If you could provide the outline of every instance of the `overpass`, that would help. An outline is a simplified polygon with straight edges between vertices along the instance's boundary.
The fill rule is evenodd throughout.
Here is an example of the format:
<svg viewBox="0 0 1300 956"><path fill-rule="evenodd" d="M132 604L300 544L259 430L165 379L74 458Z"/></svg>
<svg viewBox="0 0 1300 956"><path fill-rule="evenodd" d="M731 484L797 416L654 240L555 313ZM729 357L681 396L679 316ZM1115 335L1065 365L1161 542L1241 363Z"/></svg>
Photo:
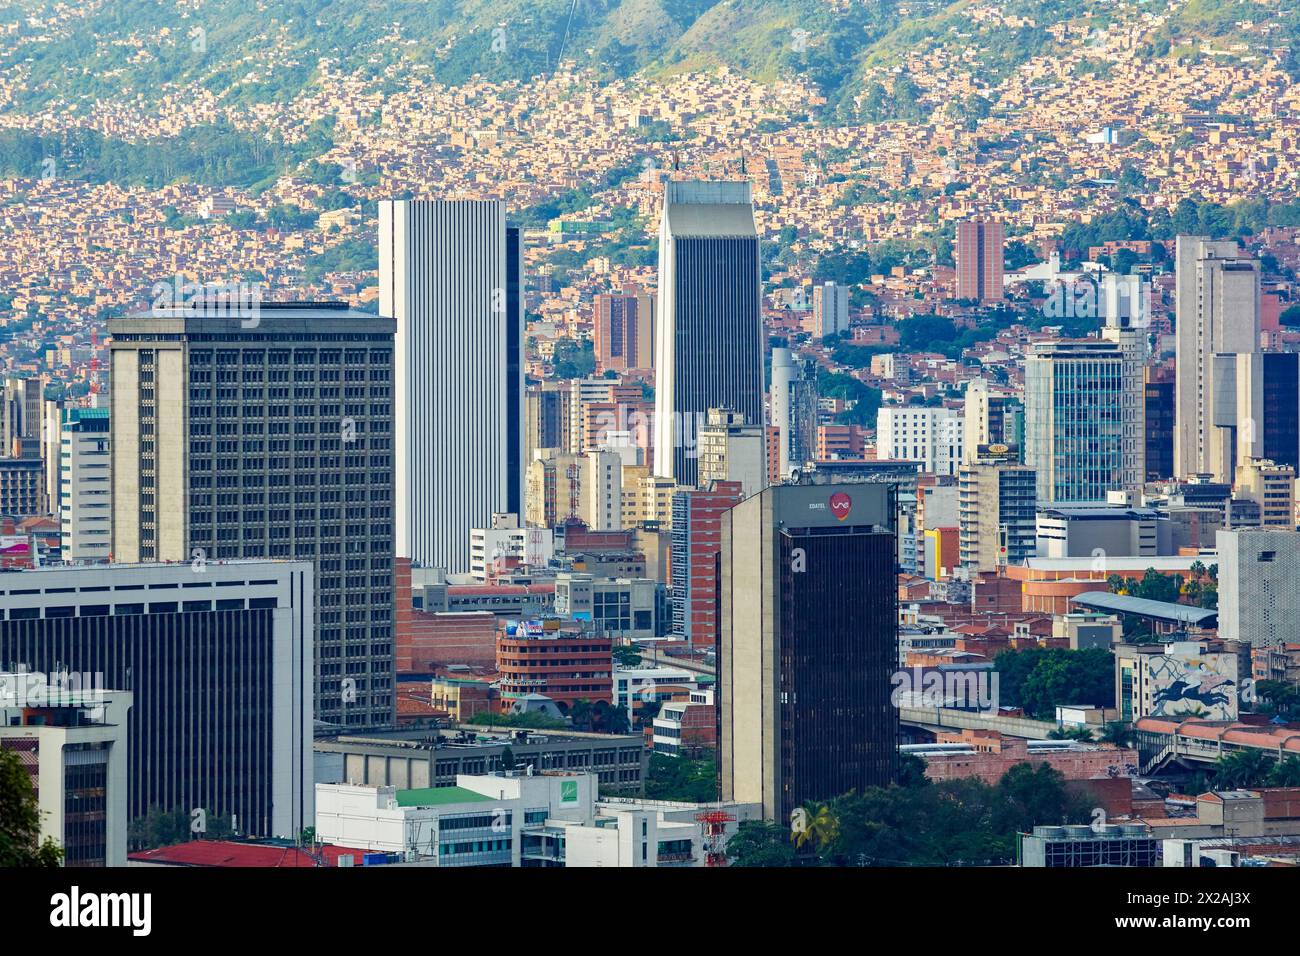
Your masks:
<svg viewBox="0 0 1300 956"><path fill-rule="evenodd" d="M899 706L900 723L932 732L971 729L995 731L1008 736L1038 740L1049 739L1049 735L1059 727L1055 722L1034 720L1027 718L990 715L975 711L936 707Z"/></svg>

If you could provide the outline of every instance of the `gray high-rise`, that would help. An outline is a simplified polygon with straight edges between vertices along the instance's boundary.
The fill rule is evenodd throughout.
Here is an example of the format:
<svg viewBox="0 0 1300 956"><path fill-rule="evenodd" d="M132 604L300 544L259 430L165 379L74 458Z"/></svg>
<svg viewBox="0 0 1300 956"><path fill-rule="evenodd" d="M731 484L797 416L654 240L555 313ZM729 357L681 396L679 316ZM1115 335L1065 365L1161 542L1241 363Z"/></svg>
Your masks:
<svg viewBox="0 0 1300 956"><path fill-rule="evenodd" d="M704 182L667 181L659 237L659 278L660 325L656 343L655 473L675 480L679 485L694 486L698 480L698 431L710 408L728 408L740 413L748 424L764 424L764 400L759 243L748 182Z"/></svg>
<svg viewBox="0 0 1300 956"><path fill-rule="evenodd" d="M385 726L395 721L393 541L393 320L349 309L345 303L262 303L252 318L199 303L111 320L112 560L124 563L272 558L314 561L316 582L315 717L347 728Z"/></svg>

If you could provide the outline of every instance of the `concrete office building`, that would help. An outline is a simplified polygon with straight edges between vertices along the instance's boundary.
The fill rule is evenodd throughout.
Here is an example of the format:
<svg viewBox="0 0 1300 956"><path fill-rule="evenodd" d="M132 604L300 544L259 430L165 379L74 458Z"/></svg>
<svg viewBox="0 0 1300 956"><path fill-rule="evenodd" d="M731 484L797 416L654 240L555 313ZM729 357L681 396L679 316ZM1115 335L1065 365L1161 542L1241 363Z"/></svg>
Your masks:
<svg viewBox="0 0 1300 956"><path fill-rule="evenodd" d="M1174 442L1177 477L1188 477L1195 474L1223 474L1222 463L1214 461L1213 417L1218 394L1214 356L1221 353L1253 353L1260 350L1260 269L1258 261L1244 257L1235 241L1211 241L1205 237L1178 236L1176 250L1176 389L1177 423Z"/></svg>
<svg viewBox="0 0 1300 956"><path fill-rule="evenodd" d="M1141 383L1125 376L1125 358L1118 345L1098 339L1052 341L1033 344L1025 360L1026 463L1036 471L1039 504L1104 502L1110 490L1140 489L1143 479L1141 456L1125 443L1125 392L1130 387Z"/></svg>
<svg viewBox="0 0 1300 956"><path fill-rule="evenodd" d="M1103 564L1107 557L1165 556L1174 554L1169 522L1155 509L1104 508L1044 508L1038 512L1036 524L1036 557L1053 559L1062 558L1093 557Z"/></svg>
<svg viewBox="0 0 1300 956"><path fill-rule="evenodd" d="M60 419L60 523L62 560L76 563L101 563L109 560L111 547L111 522L110 441L108 409L63 409Z"/></svg>
<svg viewBox="0 0 1300 956"><path fill-rule="evenodd" d="M667 181L660 226L658 279L661 322L657 339L655 429L655 474L674 479L684 487L698 484L697 432L710 408L730 408L750 424L764 423L764 398L759 241L748 182L703 182Z"/></svg>
<svg viewBox="0 0 1300 956"><path fill-rule="evenodd" d="M960 564L972 573L991 572L1003 565L1020 563L1036 554L1035 531L1036 476L1033 469L1018 462L1016 452L1007 445L1001 454L993 453L984 445L985 453L961 466L958 482L958 516Z"/></svg>
<svg viewBox="0 0 1300 956"><path fill-rule="evenodd" d="M764 819L786 823L797 806L892 781L896 770L898 713L891 703L891 676L897 665L897 591L895 577L895 489L891 484L844 484L776 485L726 511L722 518L719 595L720 626L716 691L720 709L719 761L722 799L762 804Z"/></svg>
<svg viewBox="0 0 1300 956"><path fill-rule="evenodd" d="M1246 458L1238 464L1236 469L1235 492L1239 499L1253 502L1260 507L1260 528L1272 528L1296 531L1296 471L1292 465L1282 465L1266 459Z"/></svg>
<svg viewBox="0 0 1300 956"><path fill-rule="evenodd" d="M1231 529L1217 531L1219 610L1219 638L1240 641L1255 647L1278 646L1293 642L1300 631L1300 580L1295 572L1300 565L1300 531Z"/></svg>
<svg viewBox="0 0 1300 956"><path fill-rule="evenodd" d="M1248 459L1266 459L1295 468L1300 468L1300 353L1256 352L1246 353L1216 353L1211 360L1215 385L1209 427L1209 472L1216 481L1233 482L1237 466Z"/></svg>
<svg viewBox="0 0 1300 956"><path fill-rule="evenodd" d="M315 716L322 721L356 727L391 725L395 717L393 654L393 322L334 303L261 303L258 315L243 318L202 299L189 306L110 320L111 346L112 559L132 563L274 558L314 561L316 590Z"/></svg>
<svg viewBox="0 0 1300 956"><path fill-rule="evenodd" d="M963 458L965 422L963 412L944 407L904 406L880 408L877 415L877 459L921 462L922 471L942 475L956 475Z"/></svg>
<svg viewBox="0 0 1300 956"><path fill-rule="evenodd" d="M132 694L93 686L64 689L47 674L0 674L0 750L14 751L30 776L40 815L40 842L51 839L62 848L64 867L127 866L128 810L128 720L132 704Z"/></svg>
<svg viewBox="0 0 1300 956"><path fill-rule="evenodd" d="M523 513L524 427L522 240L518 229L507 226L504 202L497 200L416 201L394 200L379 203L380 312L396 319L394 441L396 488L396 550L416 566L463 574L469 571L468 536L472 528L485 526L494 512Z"/></svg>
<svg viewBox="0 0 1300 956"><path fill-rule="evenodd" d="M724 513L743 498L742 488L738 482L716 482L710 488L677 492L673 497L671 545L672 635L686 642L691 649L713 650L718 637L719 617L717 599L717 555L721 545L721 518Z"/></svg>
<svg viewBox="0 0 1300 956"><path fill-rule="evenodd" d="M133 702L129 728L129 818L138 820L156 806L166 812L203 808L210 815L232 816L242 834L295 838L312 819L312 752L313 594L311 565L305 562L233 561L223 562L63 567L0 574L0 660L24 666L30 671L92 673L104 688L131 693Z"/></svg>
<svg viewBox="0 0 1300 956"><path fill-rule="evenodd" d="M512 514L493 514L490 527L472 529L470 534L471 576L476 581L486 581L489 575L498 575L520 569L547 567L555 554L554 534L552 528L520 527L519 516Z"/></svg>
<svg viewBox="0 0 1300 956"><path fill-rule="evenodd" d="M1004 228L1001 222L977 219L958 223L954 251L957 273L956 298L984 303L1000 302L1003 298L1004 246Z"/></svg>

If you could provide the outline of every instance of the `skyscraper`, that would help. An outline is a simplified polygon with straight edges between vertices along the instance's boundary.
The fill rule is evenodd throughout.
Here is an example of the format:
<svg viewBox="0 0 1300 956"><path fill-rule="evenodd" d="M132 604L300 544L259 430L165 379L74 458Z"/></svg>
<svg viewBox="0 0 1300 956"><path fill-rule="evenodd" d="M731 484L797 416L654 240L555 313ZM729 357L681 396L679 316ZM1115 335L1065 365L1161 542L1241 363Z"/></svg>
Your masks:
<svg viewBox="0 0 1300 956"><path fill-rule="evenodd" d="M993 446L983 445L976 453L973 459L963 464L959 474L959 543L961 564L973 572L996 571L999 565L1022 563L1036 554L1036 481L1033 469L1019 463L1017 450L1007 445Z"/></svg>
<svg viewBox="0 0 1300 956"><path fill-rule="evenodd" d="M396 319L395 396L396 549L416 566L467 574L469 531L487 524L494 512L522 513L524 446L522 254L520 230L506 224L504 203L497 200L419 201L391 200L379 204L380 312Z"/></svg>
<svg viewBox="0 0 1300 956"><path fill-rule="evenodd" d="M1145 442L1145 472L1147 481L1157 481L1174 477L1173 439L1176 419L1175 388L1175 372L1164 365L1144 368L1144 420Z"/></svg>
<svg viewBox="0 0 1300 956"><path fill-rule="evenodd" d="M1213 414L1217 397L1213 355L1223 353L1252 353L1260 350L1260 274L1258 261L1243 257L1235 241L1213 241L1197 236L1178 236L1176 247L1176 427L1174 440L1177 477L1218 472L1213 452Z"/></svg>
<svg viewBox="0 0 1300 956"><path fill-rule="evenodd" d="M722 514L742 499L741 482L718 481L706 488L679 491L672 496L671 548L672 636L686 641L691 649L714 650L718 634L717 557L720 545L720 522Z"/></svg>
<svg viewBox="0 0 1300 956"><path fill-rule="evenodd" d="M387 726L395 720L393 636L394 595L392 430L394 321L349 309L345 303L261 303L257 320L236 318L197 299L188 305L110 320L111 348L112 559L125 563L275 558L314 561L316 586L315 717L346 727Z"/></svg>
<svg viewBox="0 0 1300 956"><path fill-rule="evenodd" d="M729 408L744 416L746 423L762 424L764 402L759 244L748 182L666 182L659 238L659 286L660 320L657 338L655 449L655 474L675 479L679 485L696 485L698 471L696 431L710 408Z"/></svg>
<svg viewBox="0 0 1300 956"><path fill-rule="evenodd" d="M1025 357L1026 424L1026 463L1036 471L1038 503L1104 502L1109 491L1127 488L1126 476L1137 474L1135 458L1126 451L1124 440L1124 397L1126 385L1134 384L1124 376L1124 356L1117 344L1095 339L1037 342Z"/></svg>
<svg viewBox="0 0 1300 956"><path fill-rule="evenodd" d="M814 336L823 339L830 336L837 336L849 330L849 302L850 288L828 281L813 288L813 312Z"/></svg>
<svg viewBox="0 0 1300 956"><path fill-rule="evenodd" d="M718 698L720 713L719 758L722 800L762 803L764 819L786 822L800 804L892 782L896 770L898 714L891 701L891 677L897 666L895 488L887 483L775 485L731 508L722 516L719 595Z"/></svg>
<svg viewBox="0 0 1300 956"><path fill-rule="evenodd" d="M956 298L983 302L997 302L1003 300L1004 244L1004 228L1002 222L976 219L959 223L957 227L955 251L957 273Z"/></svg>

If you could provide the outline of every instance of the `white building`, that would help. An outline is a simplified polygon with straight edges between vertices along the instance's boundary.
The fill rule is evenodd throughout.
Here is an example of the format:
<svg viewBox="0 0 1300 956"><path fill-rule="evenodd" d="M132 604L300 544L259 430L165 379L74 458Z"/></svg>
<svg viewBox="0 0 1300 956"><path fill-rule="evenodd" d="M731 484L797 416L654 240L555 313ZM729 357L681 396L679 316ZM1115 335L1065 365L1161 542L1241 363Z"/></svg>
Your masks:
<svg viewBox="0 0 1300 956"><path fill-rule="evenodd" d="M614 867L704 866L712 844L724 844L743 820L759 819L760 808L755 805L682 803L599 797L597 777L590 774L556 772L537 775L457 775L457 786L416 790L348 784L317 784L317 836L322 842L400 855L408 864L429 866ZM729 818L715 825L721 832L714 834L700 816L711 810Z"/></svg>
<svg viewBox="0 0 1300 956"><path fill-rule="evenodd" d="M522 263L519 231L506 225L504 202L495 200L403 201L379 203L380 313L396 319L394 395L395 541L397 554L420 566L462 575L471 568L466 545L471 529L485 527L494 512L521 513L524 454Z"/></svg>
<svg viewBox="0 0 1300 956"><path fill-rule="evenodd" d="M906 406L893 406L879 408L877 419L877 460L902 460L923 462L923 471L930 473L956 475L963 458L965 424L962 412L944 407Z"/></svg>
<svg viewBox="0 0 1300 956"><path fill-rule="evenodd" d="M663 701L683 690L695 690L698 686L698 674L681 668L658 666L659 667L615 668L613 679L613 706L625 707L630 715L637 705Z"/></svg>
<svg viewBox="0 0 1300 956"><path fill-rule="evenodd" d="M519 527L519 515L498 513L492 516L491 527L470 529L470 576L478 581L485 581L489 570L502 572L518 567L538 568L547 566L554 556L554 534L551 528Z"/></svg>
<svg viewBox="0 0 1300 956"><path fill-rule="evenodd" d="M60 422L59 501L62 558L79 564L108 562L111 550L111 502L109 417L106 409L69 409L64 411Z"/></svg>

